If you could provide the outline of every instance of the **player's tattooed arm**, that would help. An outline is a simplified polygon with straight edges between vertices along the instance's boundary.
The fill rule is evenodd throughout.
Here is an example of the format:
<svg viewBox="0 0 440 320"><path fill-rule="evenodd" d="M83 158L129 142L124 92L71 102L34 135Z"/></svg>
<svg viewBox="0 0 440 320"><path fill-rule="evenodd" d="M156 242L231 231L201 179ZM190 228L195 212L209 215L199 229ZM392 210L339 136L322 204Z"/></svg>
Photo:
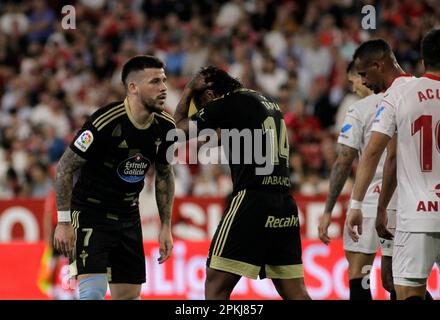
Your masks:
<svg viewBox="0 0 440 320"><path fill-rule="evenodd" d="M156 171L155 186L156 200L158 208L160 219L162 224L171 225L171 217L175 188L174 175L172 166L167 164L162 164L156 163Z"/></svg>
<svg viewBox="0 0 440 320"><path fill-rule="evenodd" d="M61 158L57 166L56 175L55 185L56 197L57 206L58 210L70 210L70 204L73 186L73 176L74 172L85 164L87 160L81 157L74 152L68 147Z"/></svg>
<svg viewBox="0 0 440 320"><path fill-rule="evenodd" d="M338 144L338 155L336 160L332 168L330 178L330 188L325 207L325 213L331 214L334 207L337 199L340 194L345 183L352 169L352 164L357 154L357 150L353 148L340 144Z"/></svg>

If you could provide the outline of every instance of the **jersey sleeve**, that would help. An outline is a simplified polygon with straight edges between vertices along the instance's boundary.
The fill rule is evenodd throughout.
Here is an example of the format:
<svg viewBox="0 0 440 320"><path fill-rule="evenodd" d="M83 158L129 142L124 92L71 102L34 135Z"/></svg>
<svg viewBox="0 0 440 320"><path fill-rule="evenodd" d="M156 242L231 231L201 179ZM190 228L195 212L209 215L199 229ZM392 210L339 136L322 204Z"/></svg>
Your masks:
<svg viewBox="0 0 440 320"><path fill-rule="evenodd" d="M196 121L198 129L199 130L207 128L216 129L225 127L227 123L227 117L230 111L226 110L229 106L228 99L224 98L220 98L210 102L202 109L201 109L191 117L191 120Z"/></svg>
<svg viewBox="0 0 440 320"><path fill-rule="evenodd" d="M166 131L162 137L160 144L157 146L158 150L157 148L156 162L162 164L171 164L172 160L173 160L174 150L174 146L173 146L175 142L166 138L167 134L169 130L176 130L176 127L174 123L168 123L170 127L167 127Z"/></svg>
<svg viewBox="0 0 440 320"><path fill-rule="evenodd" d="M360 151L362 141L364 125L362 119L360 115L356 109L350 108L347 113L345 117L344 122L340 131L338 139L338 143L342 144Z"/></svg>
<svg viewBox="0 0 440 320"><path fill-rule="evenodd" d="M398 98L396 94L390 93L389 95L385 95L381 101L378 107L372 127L371 131L379 132L385 134L391 138L392 138L396 131L396 107L398 103Z"/></svg>
<svg viewBox="0 0 440 320"><path fill-rule="evenodd" d="M71 149L80 156L85 159L89 159L95 155L99 154L99 149L100 151L104 139L102 131L98 131L92 124L91 120L87 120L78 132L70 145Z"/></svg>

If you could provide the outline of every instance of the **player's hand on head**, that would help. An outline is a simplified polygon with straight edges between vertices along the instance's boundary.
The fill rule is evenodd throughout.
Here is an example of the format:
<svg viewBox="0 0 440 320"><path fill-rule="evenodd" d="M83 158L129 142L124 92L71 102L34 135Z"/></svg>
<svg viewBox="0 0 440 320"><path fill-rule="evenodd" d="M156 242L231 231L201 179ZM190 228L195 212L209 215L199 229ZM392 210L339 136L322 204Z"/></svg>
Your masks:
<svg viewBox="0 0 440 320"><path fill-rule="evenodd" d="M171 231L167 229L162 229L159 235L159 245L160 243L159 253L160 255L158 259L159 264L161 264L168 260L171 255L173 247L173 241L171 233Z"/></svg>
<svg viewBox="0 0 440 320"><path fill-rule="evenodd" d="M207 76L203 71L198 72L188 84L188 87L193 90L196 91L202 91L212 86L213 82L206 82L206 78Z"/></svg>
<svg viewBox="0 0 440 320"><path fill-rule="evenodd" d="M378 236L385 239L389 240L393 240L394 236L387 228L388 219L387 215L386 210L382 210L378 209L375 226Z"/></svg>
<svg viewBox="0 0 440 320"><path fill-rule="evenodd" d="M328 228L331 222L331 215L328 213L324 213L319 219L318 232L320 240L325 244L326 244L327 246L331 239L330 238L328 235Z"/></svg>
<svg viewBox="0 0 440 320"><path fill-rule="evenodd" d="M71 257L74 248L75 242L75 234L73 226L71 223L59 223L56 227L54 234L54 248L61 252L65 257Z"/></svg>
<svg viewBox="0 0 440 320"><path fill-rule="evenodd" d="M347 216L346 223L349 236L351 237L354 242L358 242L359 240L359 236L362 235L362 224L363 218L362 211L359 209L350 209Z"/></svg>

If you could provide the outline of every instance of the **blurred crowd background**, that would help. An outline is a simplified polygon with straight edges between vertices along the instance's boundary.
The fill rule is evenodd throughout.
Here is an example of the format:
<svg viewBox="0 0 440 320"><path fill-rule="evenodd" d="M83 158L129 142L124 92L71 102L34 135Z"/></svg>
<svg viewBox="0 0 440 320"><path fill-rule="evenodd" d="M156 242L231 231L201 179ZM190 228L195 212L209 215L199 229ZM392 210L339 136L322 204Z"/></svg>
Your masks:
<svg viewBox="0 0 440 320"><path fill-rule="evenodd" d="M7 1L0 0L0 199L19 197L45 197L52 188L56 163L82 124L92 112L112 101L124 99L124 90L120 78L122 63L136 54L153 54L165 60L168 79L167 109L172 115L184 85L201 67L212 64L225 69L249 88L259 90L275 99L284 113L289 136L292 189L307 195L327 193L330 169L336 157L336 141L347 107L358 99L352 92L346 78L346 66L357 46L363 41L373 38L383 38L391 44L399 62L406 72L420 75L423 70L419 52L420 40L427 30L440 25L440 0L391 0L385 1L325 0L277 1L264 0L202 1L136 0L80 0L67 2L52 0ZM176 195L225 196L232 190L227 165L202 166L176 164ZM361 8L368 4L375 6L377 18L375 30L363 30ZM76 30L62 29L62 7L68 3L76 9ZM145 187L151 190L153 180L149 176ZM349 182L344 192L351 191Z"/></svg>

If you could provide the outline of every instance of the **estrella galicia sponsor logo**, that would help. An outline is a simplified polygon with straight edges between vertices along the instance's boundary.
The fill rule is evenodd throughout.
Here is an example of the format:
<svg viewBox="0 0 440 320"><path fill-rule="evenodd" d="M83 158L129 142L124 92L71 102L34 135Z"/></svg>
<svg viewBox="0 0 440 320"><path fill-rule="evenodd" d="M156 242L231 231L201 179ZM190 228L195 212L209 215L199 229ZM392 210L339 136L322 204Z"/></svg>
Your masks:
<svg viewBox="0 0 440 320"><path fill-rule="evenodd" d="M120 178L125 181L129 183L135 183L143 180L147 171L151 164L151 162L146 158L142 156L143 155L139 153L123 161L119 164L117 168L117 172Z"/></svg>

